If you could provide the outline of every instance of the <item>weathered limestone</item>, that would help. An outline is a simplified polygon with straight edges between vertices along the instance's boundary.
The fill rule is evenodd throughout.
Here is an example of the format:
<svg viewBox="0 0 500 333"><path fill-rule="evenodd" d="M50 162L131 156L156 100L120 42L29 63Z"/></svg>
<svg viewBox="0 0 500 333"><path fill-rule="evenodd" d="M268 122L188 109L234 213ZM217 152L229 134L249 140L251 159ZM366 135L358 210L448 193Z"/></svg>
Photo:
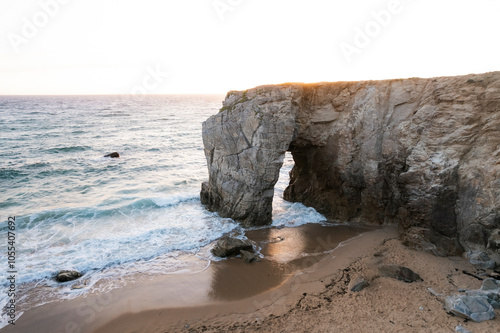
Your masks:
<svg viewBox="0 0 500 333"><path fill-rule="evenodd" d="M222 215L239 221L245 226L263 225L272 222L272 197L285 151L291 151L296 163L284 198L311 206L332 219L378 223L398 223L408 230L408 243L439 255L454 254L464 249L471 253L484 253L500 264L498 233L500 226L500 71L486 74L424 79L416 78L399 80L305 84L290 84L263 86L242 92L229 92L220 113L209 118L203 125L203 137L209 172L209 181L202 186L202 202Z"/></svg>
<svg viewBox="0 0 500 333"><path fill-rule="evenodd" d="M291 86L268 86L246 92L229 92L220 113L209 118L203 125L203 137L210 178L209 183L203 184L201 198L204 203L224 217L230 217L241 222L245 226L266 225L272 221L272 200L274 192L274 186L278 178L284 155L294 137L295 125L295 116L299 108L293 96L299 96L300 88Z"/></svg>

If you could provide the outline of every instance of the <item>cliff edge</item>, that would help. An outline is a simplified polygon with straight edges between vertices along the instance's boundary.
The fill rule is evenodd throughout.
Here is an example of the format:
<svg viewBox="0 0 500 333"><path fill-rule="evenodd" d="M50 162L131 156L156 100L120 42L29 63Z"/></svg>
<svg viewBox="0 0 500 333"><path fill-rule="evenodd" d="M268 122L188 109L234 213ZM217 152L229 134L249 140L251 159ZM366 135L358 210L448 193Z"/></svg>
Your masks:
<svg viewBox="0 0 500 333"><path fill-rule="evenodd" d="M373 81L302 84L296 83L262 86L245 91L231 91L227 95L220 112L203 123L203 139L210 180L202 185L201 200L210 209L238 221L244 226L266 225L272 222L272 197L285 152L291 150L295 163L284 199L301 202L313 207L330 219L375 223L393 223L401 225L405 231L403 237L406 244L439 255L457 254L465 250L486 265L500 261L500 71L483 74L423 79L419 78Z"/></svg>

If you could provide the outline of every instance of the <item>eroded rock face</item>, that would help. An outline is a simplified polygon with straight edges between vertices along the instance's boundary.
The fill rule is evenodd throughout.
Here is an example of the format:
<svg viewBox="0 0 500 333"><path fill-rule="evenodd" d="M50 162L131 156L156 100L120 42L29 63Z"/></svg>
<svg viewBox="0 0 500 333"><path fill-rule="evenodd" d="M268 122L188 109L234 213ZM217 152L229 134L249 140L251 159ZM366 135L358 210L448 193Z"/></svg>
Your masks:
<svg viewBox="0 0 500 333"><path fill-rule="evenodd" d="M438 247L431 250L441 255L454 253L463 246L468 251L481 251L499 260L494 231L500 228L500 72L443 78L307 84L288 84L258 87L244 92L229 92L220 113L209 118L203 125L203 137L209 172L209 182L203 185L202 200L211 209L239 221L245 226L270 224L272 217L272 197L285 151L291 151L296 163L284 198L311 206L332 219L378 223L398 223L408 230L419 230L414 239L426 236L421 245L428 241Z"/></svg>

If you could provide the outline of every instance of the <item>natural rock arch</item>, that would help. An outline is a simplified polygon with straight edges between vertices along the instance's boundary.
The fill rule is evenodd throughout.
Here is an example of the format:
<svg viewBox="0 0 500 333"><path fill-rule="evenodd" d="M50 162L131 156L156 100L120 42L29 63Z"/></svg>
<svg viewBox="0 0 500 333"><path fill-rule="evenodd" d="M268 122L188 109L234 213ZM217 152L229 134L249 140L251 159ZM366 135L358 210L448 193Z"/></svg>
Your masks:
<svg viewBox="0 0 500 333"><path fill-rule="evenodd" d="M443 78L306 84L290 84L263 86L242 92L229 92L219 113L209 118L203 125L203 138L210 180L202 185L201 201L222 216L233 218L245 226L267 225L272 222L272 198L285 152L290 150L296 163L285 196L287 200L298 201L315 208L329 218L347 221L400 224L409 232L406 241L440 255L455 253L462 249L457 240L466 250L483 251L500 225L500 71L486 74ZM489 249L489 254L498 260L498 250Z"/></svg>

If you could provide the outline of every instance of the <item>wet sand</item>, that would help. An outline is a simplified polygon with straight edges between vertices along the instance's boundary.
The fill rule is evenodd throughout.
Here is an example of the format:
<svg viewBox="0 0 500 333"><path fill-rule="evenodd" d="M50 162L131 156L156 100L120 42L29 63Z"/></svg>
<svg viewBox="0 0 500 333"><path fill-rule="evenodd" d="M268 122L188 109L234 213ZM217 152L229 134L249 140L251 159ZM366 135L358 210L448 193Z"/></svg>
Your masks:
<svg viewBox="0 0 500 333"><path fill-rule="evenodd" d="M337 261L336 257L347 251L345 246L338 245L350 238L349 244L362 243L365 236L380 232L371 227L310 224L295 228L270 228L247 231L246 236L257 244L263 257L261 261L249 264L243 262L242 258L232 258L218 262L213 262L205 271L193 274L175 274L160 276L137 276L124 287L104 293L96 293L73 299L54 302L26 311L16 322L15 326L9 325L0 332L81 332L159 332L183 330L186 324L190 326L224 314L236 312L251 316L253 311L260 309L276 298L281 298L285 291L289 292L295 278L310 269L317 272L317 265L325 260ZM353 254L360 246L355 246L349 250Z"/></svg>
<svg viewBox="0 0 500 333"><path fill-rule="evenodd" d="M448 314L443 308L442 298L429 292L429 288L442 295L458 294L460 290L478 289L482 283L480 279L494 273L480 270L461 257L436 257L430 254L414 251L402 245L397 228L386 227L367 232L344 243L318 260L311 261L277 287L241 300L220 302L206 306L195 306L183 308L166 308L123 314L97 329L96 333L171 332L247 333L252 332L443 332L454 332L456 327L460 326L472 332L499 332L500 322L500 310L496 310L496 319L478 323ZM418 273L423 281L408 283L391 278L378 276L378 267L387 264L403 265ZM348 285L358 275L369 281L369 286L359 292L349 292Z"/></svg>

